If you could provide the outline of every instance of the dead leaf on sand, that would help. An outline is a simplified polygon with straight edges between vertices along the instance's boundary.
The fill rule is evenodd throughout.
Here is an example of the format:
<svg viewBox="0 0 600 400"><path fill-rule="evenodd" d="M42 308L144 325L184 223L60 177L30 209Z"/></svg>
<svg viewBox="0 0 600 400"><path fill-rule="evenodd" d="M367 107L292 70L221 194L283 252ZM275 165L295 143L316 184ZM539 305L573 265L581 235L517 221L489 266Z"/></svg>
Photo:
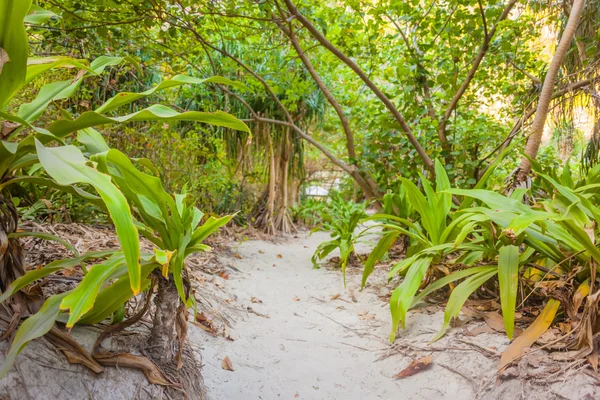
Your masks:
<svg viewBox="0 0 600 400"><path fill-rule="evenodd" d="M222 369L229 371L234 371L234 369L231 361L229 357L227 356L223 359L222 364Z"/></svg>
<svg viewBox="0 0 600 400"><path fill-rule="evenodd" d="M339 298L340 298L341 294L339 293L334 294L332 297L331 295L330 301L333 301Z"/></svg>
<svg viewBox="0 0 600 400"><path fill-rule="evenodd" d="M393 377L397 379L400 379L412 376L418 373L431 367L432 361L433 361L432 356L426 356L413 361L407 368L406 368Z"/></svg>
<svg viewBox="0 0 600 400"><path fill-rule="evenodd" d="M302 300L298 297L296 295L293 299L293 301L295 301L296 302Z"/></svg>
<svg viewBox="0 0 600 400"><path fill-rule="evenodd" d="M265 251L263 250L258 250L259 254L265 254Z"/></svg>
<svg viewBox="0 0 600 400"><path fill-rule="evenodd" d="M228 273L224 271L220 271L218 275L223 279L227 280L229 279L229 275Z"/></svg>
<svg viewBox="0 0 600 400"><path fill-rule="evenodd" d="M284 258L283 257L281 254L277 254L277 258L280 259Z"/></svg>
<svg viewBox="0 0 600 400"><path fill-rule="evenodd" d="M251 303L263 303L261 299L260 301L260 299L255 297L251 297Z"/></svg>

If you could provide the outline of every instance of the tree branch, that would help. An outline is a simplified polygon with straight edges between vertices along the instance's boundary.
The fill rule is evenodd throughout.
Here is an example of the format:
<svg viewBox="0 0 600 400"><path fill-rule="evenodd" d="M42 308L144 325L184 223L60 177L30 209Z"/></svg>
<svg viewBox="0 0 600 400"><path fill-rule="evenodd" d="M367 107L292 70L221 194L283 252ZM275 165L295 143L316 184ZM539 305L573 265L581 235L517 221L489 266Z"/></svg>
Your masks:
<svg viewBox="0 0 600 400"><path fill-rule="evenodd" d="M293 31L293 29L288 29L281 22L277 21L278 25L282 31L289 39L300 59L317 85L336 112L338 116L345 133L346 137L348 155L351 160L357 160L354 142L354 135L351 129L348 119L341 106L337 101L334 96L325 84L322 79L301 47L297 37Z"/></svg>
<svg viewBox="0 0 600 400"><path fill-rule="evenodd" d="M414 136L410 128L401 114L390 99L380 90L360 67L334 45L326 39L324 35L316 29L314 25L305 17L300 13L291 0L284 0L288 9L291 13L312 35L319 42L340 60L353 70L367 86L382 102L391 113L399 124L404 134L415 149L423 161L427 169L433 174L435 173L433 162L425 150Z"/></svg>
<svg viewBox="0 0 600 400"><path fill-rule="evenodd" d="M487 31L487 25L485 21L485 17L483 14L484 22L484 29L485 33L484 40L472 65L465 79L457 91L448 105L440 122L438 129L438 135L443 134L445 135L447 123L450 117L457 106L459 101L467 90L488 50L492 38L493 38L500 23L506 19L510 13L517 0L510 0L498 20L491 29L492 30Z"/></svg>

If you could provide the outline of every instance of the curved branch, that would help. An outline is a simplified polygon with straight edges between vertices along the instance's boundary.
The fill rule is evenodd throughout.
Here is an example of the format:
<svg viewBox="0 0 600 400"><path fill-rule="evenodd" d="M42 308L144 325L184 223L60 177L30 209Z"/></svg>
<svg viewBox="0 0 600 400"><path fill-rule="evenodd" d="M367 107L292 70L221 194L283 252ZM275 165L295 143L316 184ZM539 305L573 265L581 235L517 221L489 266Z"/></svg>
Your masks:
<svg viewBox="0 0 600 400"><path fill-rule="evenodd" d="M349 121L341 106L323 81L300 45L298 39L293 30L285 27L282 23L278 22L279 27L290 40L300 59L315 82L330 104L336 112L345 133L348 155L351 160L356 160L356 154L354 142L354 135L351 129Z"/></svg>
<svg viewBox="0 0 600 400"><path fill-rule="evenodd" d="M291 13L312 35L319 42L340 60L353 70L367 86L382 102L391 113L399 124L404 134L415 149L423 161L427 169L434 175L434 169L433 162L429 156L412 133L411 129L399 111L388 97L382 92L359 66L330 42L326 38L322 33L318 31L312 23L305 17L304 17L290 0L284 0L288 9Z"/></svg>
<svg viewBox="0 0 600 400"><path fill-rule="evenodd" d="M518 0L511 0L505 8L498 20L491 29L487 33L487 25L483 14L485 35L484 40L472 65L465 79L457 91L448 105L440 122L438 129L438 136L445 136L447 123L450 117L457 106L459 101L467 90L488 50L491 41L495 34L499 24L507 18L517 1ZM482 14L484 9L481 9Z"/></svg>

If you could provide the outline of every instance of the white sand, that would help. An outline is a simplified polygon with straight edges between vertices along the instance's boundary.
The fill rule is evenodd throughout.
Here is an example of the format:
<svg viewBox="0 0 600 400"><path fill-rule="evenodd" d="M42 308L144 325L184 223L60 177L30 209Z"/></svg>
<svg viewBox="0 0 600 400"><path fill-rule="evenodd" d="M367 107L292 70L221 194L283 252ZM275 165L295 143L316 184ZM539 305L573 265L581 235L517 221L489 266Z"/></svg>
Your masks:
<svg viewBox="0 0 600 400"><path fill-rule="evenodd" d="M235 326L235 341L212 337L196 329L190 330L191 340L202 348L205 381L210 400L265 399L469 399L477 397L510 399L519 398L537 399L568 398L600 398L600 393L593 384L593 379L581 373L567 378L565 385L560 377L550 386L538 386L527 380L514 379L495 385L496 358L487 356L459 340L465 339L501 351L509 342L501 334L482 334L475 337L464 337L461 328L455 328L444 338L431 346L445 351L416 351L405 348L404 355L397 354L382 361L376 361L390 346L388 340L390 321L387 302L380 300L373 290L357 291L361 276L356 271L348 277L348 289L344 290L340 272L312 269L310 258L316 246L329 237L321 232L309 237L304 232L283 244L255 241L242 243L237 249L242 259L232 258L228 261L242 272L230 274L225 287L237 296L236 304L241 307L249 307L271 318L261 317L251 313ZM397 341L428 349L428 342L441 325L443 314L438 312L430 315L426 313L413 313L409 316L407 330L401 333ZM393 375L405 368L413 359L430 354L434 357L432 368L402 380L393 379ZM235 371L226 371L220 366L225 355L231 359ZM251 297L259 298L263 304L251 303ZM337 293L341 293L341 298L330 300Z"/></svg>

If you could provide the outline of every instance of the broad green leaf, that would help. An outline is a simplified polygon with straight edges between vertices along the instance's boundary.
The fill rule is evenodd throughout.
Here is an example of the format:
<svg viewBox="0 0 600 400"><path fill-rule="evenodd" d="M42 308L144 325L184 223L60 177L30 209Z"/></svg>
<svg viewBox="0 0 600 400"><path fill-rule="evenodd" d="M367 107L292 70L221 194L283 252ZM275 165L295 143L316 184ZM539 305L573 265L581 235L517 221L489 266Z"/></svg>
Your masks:
<svg viewBox="0 0 600 400"><path fill-rule="evenodd" d="M108 318L135 294L131 291L130 275L126 275L121 277L113 283L99 292L94 303L93 308L86 313L79 321L78 324L96 324L101 322ZM142 291L149 285L150 281L148 277L153 270L161 267L153 260L148 261L143 261L141 267L141 272L142 278L141 285Z"/></svg>
<svg viewBox="0 0 600 400"><path fill-rule="evenodd" d="M104 261L91 267L84 278L72 292L61 301L60 310L69 310L69 318L66 324L67 328L72 328L77 321L81 318L83 314L90 310L93 306L97 295L102 285L111 274L116 270L119 265L123 265L125 261L121 252Z"/></svg>
<svg viewBox="0 0 600 400"><path fill-rule="evenodd" d="M90 67L96 75L103 73L106 68L110 66L118 65L124 62L127 62L131 64L141 73L141 70L138 62L133 58L129 56L122 57L104 56L100 56L90 63Z"/></svg>
<svg viewBox="0 0 600 400"><path fill-rule="evenodd" d="M101 133L96 130L92 128L89 128L78 131L77 138L78 142L82 144L85 148L88 153L92 155L109 151L110 149L108 145L104 139Z"/></svg>
<svg viewBox="0 0 600 400"><path fill-rule="evenodd" d="M448 178L446 170L440 161L436 159L435 161L436 183L436 192L438 197L438 201L436 209L439 214L439 217L442 223L445 224L445 218L448 214L452 206L452 195L445 192L447 190L451 188L450 182Z"/></svg>
<svg viewBox="0 0 600 400"><path fill-rule="evenodd" d="M73 146L66 146L54 148L46 148L36 140L36 147L39 158L46 171L61 185L71 185L77 183L86 183L91 185L95 188L106 205L113 222L127 262L133 292L137 294L140 290L140 251L138 233L133 223L133 218L127 201L123 195L112 183L110 177L88 166L86 161L79 149Z"/></svg>
<svg viewBox="0 0 600 400"><path fill-rule="evenodd" d="M392 317L392 331L390 335L390 341L394 341L398 327L401 323L404 330L406 314L421 283L432 261L432 257L423 257L415 260L410 267L403 281L393 292L390 301L390 309Z"/></svg>
<svg viewBox="0 0 600 400"><path fill-rule="evenodd" d="M22 183L26 183L53 188L85 199L88 203L92 204L101 209L105 209L106 207L101 198L73 185L60 185L59 183L52 179L36 176L19 176L12 178L0 186L1 189L11 184Z"/></svg>
<svg viewBox="0 0 600 400"><path fill-rule="evenodd" d="M480 200L493 210L500 210L518 213L529 211L529 207L519 201L502 195L492 191L476 189L450 189L446 192L456 195L471 197Z"/></svg>
<svg viewBox="0 0 600 400"><path fill-rule="evenodd" d="M172 251L178 248L181 235L185 234L183 226L173 198L166 192L160 179L154 176L141 172L135 167L130 159L118 150L112 149L106 152L93 155L91 159L97 162L99 171L109 175L130 202L134 204L145 223L158 233L161 239L166 244L158 247L165 247Z"/></svg>
<svg viewBox="0 0 600 400"><path fill-rule="evenodd" d="M497 267L489 267L487 271L483 271L471 276L459 284L452 292L445 309L444 318L444 322L442 327L432 340L432 342L437 340L443 336L447 330L450 324L452 318L458 316L464 304L471 294L474 292L488 280L497 273Z"/></svg>
<svg viewBox="0 0 600 400"><path fill-rule="evenodd" d="M402 182L410 202L414 209L420 214L422 223L433 243L437 244L439 239L440 232L436 217L436 211L431 206L416 186L410 181L404 178L403 177Z"/></svg>
<svg viewBox="0 0 600 400"><path fill-rule="evenodd" d="M0 0L0 111L4 110L8 102L23 85L26 77L26 67L28 52L28 40L24 24L24 19L30 9L32 0Z"/></svg>
<svg viewBox="0 0 600 400"><path fill-rule="evenodd" d="M495 161L488 166L486 171L473 188L475 190L479 190L485 188L491 175L494 173L496 168L513 149L517 142L513 142L513 143L505 149ZM463 210L471 206L474 200L474 197L466 197L461 203L458 209Z"/></svg>
<svg viewBox="0 0 600 400"><path fill-rule="evenodd" d="M72 96L77 91L82 81L81 77L75 81L71 80L54 82L44 85L40 90L36 98L30 103L22 104L19 108L17 116L30 123L31 123L41 116L51 102L68 98Z"/></svg>
<svg viewBox="0 0 600 400"><path fill-rule="evenodd" d="M227 224L234 216L230 214L230 216L221 217L219 218L211 217L202 225L195 230L193 234L190 242L190 246L196 246L221 227Z"/></svg>
<svg viewBox="0 0 600 400"><path fill-rule="evenodd" d="M465 278L472 275L488 271L490 271L492 267L483 266L481 267L477 267L469 268L462 270L456 271L442 278L438 279L423 290L419 294L415 296L414 300L411 306L411 308L427 296L435 291L440 289L445 286L457 280Z"/></svg>
<svg viewBox="0 0 600 400"><path fill-rule="evenodd" d="M94 111L97 113L104 114L124 105L129 104L141 98L149 96L158 91L189 84L215 83L233 86L243 89L247 89L245 85L220 76L216 76L205 79L201 79L185 75L176 75L170 79L166 79L156 86L146 91L137 93L127 92L119 93L110 99Z"/></svg>
<svg viewBox="0 0 600 400"><path fill-rule="evenodd" d="M42 268L38 268L27 272L22 276L18 278L9 285L5 292L0 295L0 303L1 303L26 286L42 278L60 270L73 268L88 260L103 258L108 257L114 254L116 250L107 250L109 251L89 252L77 257L66 259L53 261Z"/></svg>
<svg viewBox="0 0 600 400"><path fill-rule="evenodd" d="M31 340L41 337L51 330L54 325L60 311L60 302L69 293L67 292L49 297L39 311L25 320L21 325L17 331L9 349L4 359L0 372L0 377L4 377L10 370L13 366L17 356Z"/></svg>
<svg viewBox="0 0 600 400"><path fill-rule="evenodd" d="M512 340L514 329L514 322L518 287L519 269L519 247L512 245L508 245L499 249L498 266L498 276L500 291L500 299L505 328L509 340Z"/></svg>
<svg viewBox="0 0 600 400"><path fill-rule="evenodd" d="M18 149L18 145L19 144L5 141L0 141L0 177L4 176L12 162L13 162Z"/></svg>
<svg viewBox="0 0 600 400"><path fill-rule="evenodd" d="M46 22L51 19L55 19L58 18L57 14L49 10L44 9L36 5L32 5L28 13L24 19L24 22L37 25L42 24Z"/></svg>
<svg viewBox="0 0 600 400"><path fill-rule="evenodd" d="M362 279L361 288L364 288L369 275L373 272L375 264L382 259L396 241L400 233L401 232L395 231L387 232L380 239L375 247L371 252L365 263L364 268Z"/></svg>
<svg viewBox="0 0 600 400"><path fill-rule="evenodd" d="M320 243L312 257L311 260L315 269L318 269L319 267L317 260L321 260L326 257L334 250L339 247L339 240L333 240Z"/></svg>
<svg viewBox="0 0 600 400"><path fill-rule="evenodd" d="M70 251L77 257L80 255L76 248L72 246L69 242L55 235L50 234L43 232L14 232L8 235L8 237L11 238L32 237L45 240L51 241L55 241L61 244Z"/></svg>
<svg viewBox="0 0 600 400"><path fill-rule="evenodd" d="M95 73L87 64L87 60L80 60L68 57L62 57L30 57L27 61L27 72L25 82L26 84L45 72L52 69L61 67L82 69L95 74Z"/></svg>
<svg viewBox="0 0 600 400"><path fill-rule="evenodd" d="M161 105L153 105L143 110L119 117L110 117L99 114L95 112L86 112L74 120L60 120L53 123L48 127L49 131L59 137L63 137L72 132L91 127L109 124L142 121L194 121L233 129L250 133L249 129L244 123L233 116L227 113L219 111L215 112L203 112L191 111L179 113L168 107Z"/></svg>

